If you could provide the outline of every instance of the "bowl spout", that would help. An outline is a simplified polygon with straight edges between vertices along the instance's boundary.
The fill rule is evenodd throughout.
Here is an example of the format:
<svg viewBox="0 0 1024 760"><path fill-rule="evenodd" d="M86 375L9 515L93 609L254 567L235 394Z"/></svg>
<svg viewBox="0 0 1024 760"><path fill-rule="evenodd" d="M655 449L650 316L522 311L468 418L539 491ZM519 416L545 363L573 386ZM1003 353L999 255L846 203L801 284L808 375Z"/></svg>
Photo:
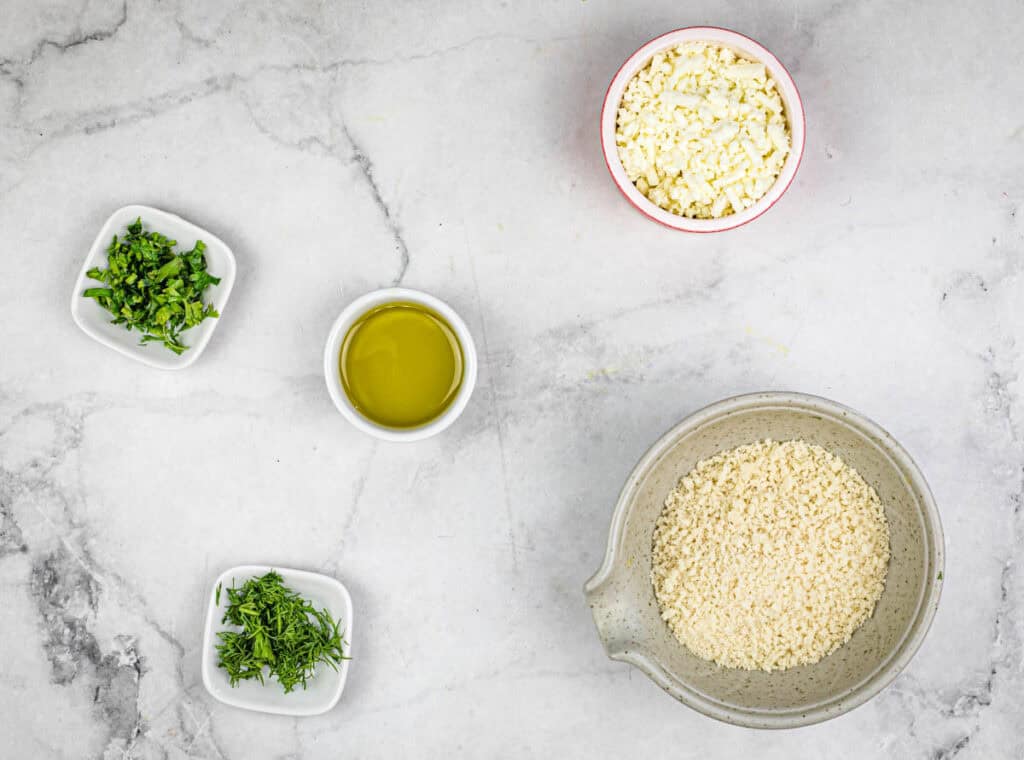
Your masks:
<svg viewBox="0 0 1024 760"><path fill-rule="evenodd" d="M613 577L607 573L600 571L584 585L584 593L602 644L608 656L613 659L623 659L622 655L629 650L629 646L634 643L629 629L627 603L618 592L618 588Z"/></svg>

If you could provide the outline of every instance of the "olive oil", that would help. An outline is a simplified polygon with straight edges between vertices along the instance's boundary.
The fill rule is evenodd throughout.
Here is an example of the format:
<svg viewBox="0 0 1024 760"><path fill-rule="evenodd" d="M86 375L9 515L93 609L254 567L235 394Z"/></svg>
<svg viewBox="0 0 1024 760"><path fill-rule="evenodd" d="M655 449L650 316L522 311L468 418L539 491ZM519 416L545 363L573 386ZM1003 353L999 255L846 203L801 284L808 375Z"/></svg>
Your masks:
<svg viewBox="0 0 1024 760"><path fill-rule="evenodd" d="M419 427L439 417L454 401L463 380L463 356L461 346L453 329L440 315L420 304L405 302L395 302L375 307L360 317L349 329L343 340L339 356L339 370L344 391L357 410L371 421L386 427L404 429Z"/></svg>

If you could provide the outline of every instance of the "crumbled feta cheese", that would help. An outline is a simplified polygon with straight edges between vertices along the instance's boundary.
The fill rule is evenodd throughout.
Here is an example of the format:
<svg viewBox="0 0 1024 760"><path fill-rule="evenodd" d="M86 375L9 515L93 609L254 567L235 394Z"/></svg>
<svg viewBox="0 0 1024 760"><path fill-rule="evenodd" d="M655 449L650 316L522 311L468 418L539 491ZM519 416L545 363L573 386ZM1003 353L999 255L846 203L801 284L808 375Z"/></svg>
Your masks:
<svg viewBox="0 0 1024 760"><path fill-rule="evenodd" d="M717 218L742 211L760 199L778 178L790 149L790 135L780 95L763 64L738 58L733 51L709 43L689 42L658 54L627 84L618 110L616 138L619 156L628 177L647 198L670 213L692 218Z"/></svg>

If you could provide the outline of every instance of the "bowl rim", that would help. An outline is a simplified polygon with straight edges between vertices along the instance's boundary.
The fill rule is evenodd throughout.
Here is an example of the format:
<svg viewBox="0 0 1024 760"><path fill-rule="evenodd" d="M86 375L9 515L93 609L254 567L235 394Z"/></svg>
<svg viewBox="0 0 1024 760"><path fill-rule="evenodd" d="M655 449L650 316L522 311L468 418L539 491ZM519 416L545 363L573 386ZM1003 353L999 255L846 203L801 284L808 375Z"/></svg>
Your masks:
<svg viewBox="0 0 1024 760"><path fill-rule="evenodd" d="M912 660L929 632L941 597L945 567L944 536L938 508L924 475L909 454L887 430L856 410L824 397L796 392L764 391L733 396L712 403L687 416L661 436L642 456L627 478L614 508L604 557L600 568L584 585L585 598L592 603L600 597L603 585L614 575L620 563L618 557L626 520L634 495L643 476L680 437L711 421L736 412L782 407L795 408L841 420L874 441L881 451L891 458L921 497L928 564L926 583L918 598L918 604L911 621L909 634L899 641L879 667L843 694L804 708L792 708L788 711L767 711L729 706L698 691L673 676L656 658L635 642L626 650L612 650L602 634L602 642L610 658L627 662L637 667L674 698L698 712L726 723L752 728L773 729L795 728L822 722L850 711L870 700L888 686ZM591 603L595 624L600 628L596 609Z"/></svg>
<svg viewBox="0 0 1024 760"><path fill-rule="evenodd" d="M426 292L404 287L389 287L371 291L356 298L343 309L330 328L325 344L323 357L324 375L329 395L339 412L356 428L379 439L394 442L415 442L437 435L453 424L465 409L475 388L478 370L478 359L475 344L469 328L456 311L444 301ZM463 351L463 375L461 387L452 403L440 416L421 426L408 429L396 429L377 424L358 411L345 394L337 368L339 348L350 326L361 316L374 307L396 301L407 301L423 305L439 314L446 320L458 337Z"/></svg>
<svg viewBox="0 0 1024 760"><path fill-rule="evenodd" d="M745 225L761 216L777 203L793 183L802 160L806 142L806 120L801 95L790 72L774 54L751 37L727 28L712 26L694 26L675 29L652 39L643 45L624 61L610 81L603 100L600 117L600 142L606 167L619 191L635 209L648 218L673 230L702 234L728 231ZM654 54L671 46L686 41L707 41L743 47L746 53L766 65L787 102L787 115L792 139L792 147L779 176L766 193L751 206L741 212L717 219L690 219L662 209L642 195L628 178L618 156L613 127L622 93L630 80ZM618 97L612 102L613 90Z"/></svg>

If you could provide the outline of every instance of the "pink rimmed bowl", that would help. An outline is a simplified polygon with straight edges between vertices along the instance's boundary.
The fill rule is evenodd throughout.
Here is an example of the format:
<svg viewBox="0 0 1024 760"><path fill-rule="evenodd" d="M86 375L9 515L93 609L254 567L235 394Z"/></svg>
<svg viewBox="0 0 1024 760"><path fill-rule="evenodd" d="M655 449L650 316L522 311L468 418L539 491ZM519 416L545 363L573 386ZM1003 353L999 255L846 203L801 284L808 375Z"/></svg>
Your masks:
<svg viewBox="0 0 1024 760"><path fill-rule="evenodd" d="M663 225L676 230L699 233L719 232L739 227L761 216L781 198L794 179L802 157L805 143L805 120L802 102L794 81L779 59L757 42L734 31L713 27L689 27L669 32L648 42L627 59L613 78L606 93L601 114L601 144L605 161L613 180L628 201L645 216ZM648 64L654 55L686 42L711 42L731 49L744 58L763 63L776 84L782 99L791 137L791 150L776 181L763 197L742 212L715 219L691 219L662 209L643 195L628 177L619 157L616 141L616 126L617 112L626 87L636 74Z"/></svg>

